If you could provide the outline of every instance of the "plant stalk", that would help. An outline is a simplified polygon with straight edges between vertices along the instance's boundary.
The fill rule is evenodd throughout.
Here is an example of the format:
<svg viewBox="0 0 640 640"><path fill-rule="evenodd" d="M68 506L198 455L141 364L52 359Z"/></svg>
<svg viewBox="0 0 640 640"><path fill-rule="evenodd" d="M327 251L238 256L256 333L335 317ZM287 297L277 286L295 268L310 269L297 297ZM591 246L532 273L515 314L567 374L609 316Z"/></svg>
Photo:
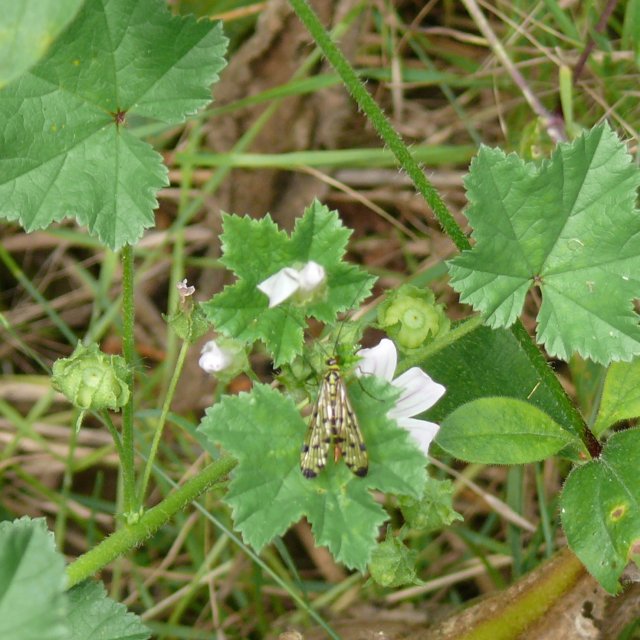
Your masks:
<svg viewBox="0 0 640 640"><path fill-rule="evenodd" d="M369 119L384 143L393 153L401 166L411 178L415 187L429 205L444 230L460 251L470 250L471 246L466 236L455 220L433 185L428 180L422 168L414 158L401 138L359 78L355 71L320 23L317 16L306 0L290 0L291 6L310 33L326 58L338 73L359 107ZM553 394L566 415L569 422L580 436L588 451L593 455L598 449L593 445L596 441L578 411L574 406L537 346L528 334L521 323L517 321L511 330L539 375L541 380Z"/></svg>
<svg viewBox="0 0 640 640"><path fill-rule="evenodd" d="M415 186L432 209L436 217L445 231L460 251L471 248L469 241L456 222L435 188L426 177L423 169L413 157L395 129L358 77L355 71L321 24L306 0L290 0L290 4L311 35L323 54L338 73L360 109L368 118L382 139L392 152L400 165L411 178Z"/></svg>
<svg viewBox="0 0 640 640"><path fill-rule="evenodd" d="M160 503L143 514L136 523L126 524L93 548L78 558L67 567L67 587L70 588L93 575L105 567L111 562L134 548L139 546L156 532L178 512L184 508L202 493L228 474L236 464L236 460L229 455L212 463L195 476L188 480Z"/></svg>
<svg viewBox="0 0 640 640"><path fill-rule="evenodd" d="M145 496L147 490L153 464L155 460L166 421L179 378L181 374L190 345L188 341L183 341L173 372L164 400L160 418L155 431L149 455L145 467L141 486L138 498L140 504L144 504Z"/></svg>

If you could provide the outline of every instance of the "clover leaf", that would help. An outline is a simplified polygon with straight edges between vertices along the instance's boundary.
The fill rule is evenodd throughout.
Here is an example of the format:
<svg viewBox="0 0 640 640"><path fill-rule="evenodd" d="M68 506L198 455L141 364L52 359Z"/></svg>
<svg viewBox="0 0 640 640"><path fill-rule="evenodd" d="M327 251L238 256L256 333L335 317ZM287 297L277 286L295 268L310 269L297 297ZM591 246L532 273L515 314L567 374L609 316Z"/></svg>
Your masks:
<svg viewBox="0 0 640 640"><path fill-rule="evenodd" d="M563 527L569 546L606 590L613 594L620 591L619 578L630 559L640 566L640 476L637 471L640 460L640 429L631 429L614 434L607 442L600 457L573 469L565 483L560 502Z"/></svg>

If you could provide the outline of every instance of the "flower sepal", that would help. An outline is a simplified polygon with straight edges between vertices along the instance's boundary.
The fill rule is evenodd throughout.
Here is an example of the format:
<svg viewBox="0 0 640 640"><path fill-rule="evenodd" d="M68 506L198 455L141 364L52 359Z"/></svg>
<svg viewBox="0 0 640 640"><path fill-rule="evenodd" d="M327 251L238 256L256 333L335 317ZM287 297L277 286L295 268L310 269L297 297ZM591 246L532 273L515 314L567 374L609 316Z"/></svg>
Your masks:
<svg viewBox="0 0 640 640"><path fill-rule="evenodd" d="M195 306L188 308L181 306L173 313L164 317L166 322L180 339L191 344L199 340L207 331L211 330L211 325L206 318L200 306Z"/></svg>
<svg viewBox="0 0 640 640"><path fill-rule="evenodd" d="M448 480L438 480L427 475L424 494L420 499L407 496L400 496L398 502L400 508L406 523L414 530L419 530L424 533L429 533L440 530L457 520L463 520L463 517L454 510L453 505L454 484Z"/></svg>
<svg viewBox="0 0 640 640"><path fill-rule="evenodd" d="M369 568L372 579L381 586L388 588L396 588L401 586L423 584L417 577L416 572L417 552L407 547L398 536L394 536L389 526L385 540L379 543L373 550Z"/></svg>
<svg viewBox="0 0 640 640"><path fill-rule="evenodd" d="M172 314L163 316L165 320L179 338L184 341L192 344L199 340L205 333L211 329L211 325L206 318L204 312L199 304L194 304L192 296L195 291L195 287L188 285L186 278L177 284L177 288L180 296L180 302L177 308Z"/></svg>

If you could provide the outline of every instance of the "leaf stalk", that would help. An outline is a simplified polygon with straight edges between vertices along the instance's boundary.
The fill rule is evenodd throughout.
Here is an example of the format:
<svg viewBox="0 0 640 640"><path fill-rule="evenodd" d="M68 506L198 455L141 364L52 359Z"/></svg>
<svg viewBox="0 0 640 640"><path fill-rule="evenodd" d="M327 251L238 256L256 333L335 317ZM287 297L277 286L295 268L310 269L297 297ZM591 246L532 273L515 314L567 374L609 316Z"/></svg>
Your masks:
<svg viewBox="0 0 640 640"><path fill-rule="evenodd" d="M154 461L158 451L159 445L171 404L184 364L190 345L188 341L183 341L173 372L164 400L160 418L155 431L150 451L144 471L140 490L138 498L140 504L144 504L144 501L147 490Z"/></svg>

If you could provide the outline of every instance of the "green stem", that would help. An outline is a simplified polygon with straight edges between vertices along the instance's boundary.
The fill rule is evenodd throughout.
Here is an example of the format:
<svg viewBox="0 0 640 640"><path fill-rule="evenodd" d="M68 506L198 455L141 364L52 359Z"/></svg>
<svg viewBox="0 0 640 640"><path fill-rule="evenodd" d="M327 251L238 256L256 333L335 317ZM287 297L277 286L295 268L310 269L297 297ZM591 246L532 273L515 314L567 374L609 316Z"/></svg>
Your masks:
<svg viewBox="0 0 640 640"><path fill-rule="evenodd" d="M112 437L119 459L124 459L124 453L120 436L107 410L103 410L100 414L104 421L105 425L109 431Z"/></svg>
<svg viewBox="0 0 640 640"><path fill-rule="evenodd" d="M173 374L166 392L159 422L156 428L144 472L141 486L139 494L139 503L143 505L154 461L156 457L159 445L168 414L170 410L171 404L184 364L190 345L186 340L182 344L175 366L173 368Z"/></svg>
<svg viewBox="0 0 640 640"><path fill-rule="evenodd" d="M115 559L136 547L155 533L179 511L183 509L202 493L229 473L236 463L232 457L226 456L212 463L198 474L187 481L161 502L141 516L138 522L124 526L89 551L78 558L67 567L67 584L69 588L90 577L105 567Z"/></svg>
<svg viewBox="0 0 640 640"><path fill-rule="evenodd" d="M443 336L436 339L432 342L412 352L410 356L403 358L396 368L396 374L398 375L403 372L414 366L419 366L423 364L425 360L446 347L453 344L482 325L482 320L481 316L472 316L457 324L456 326Z"/></svg>
<svg viewBox="0 0 640 640"><path fill-rule="evenodd" d="M306 0L290 0L291 5L312 36L324 55L338 73L359 107L369 119L383 141L393 153L401 166L413 181L414 185L430 206L445 231L460 251L471 249L470 243L433 186L426 177L423 170L413 157L399 135L359 79L355 71L324 29ZM599 444L584 422L579 412L574 406L538 348L519 321L512 328L513 333L539 375L543 384L547 386L556 399L576 433L580 435L585 445L592 455L597 455Z"/></svg>
<svg viewBox="0 0 640 640"><path fill-rule="evenodd" d="M587 426L578 410L573 404L540 350L533 341L519 319L510 330L518 341L521 347L538 374L542 383L546 386L555 397L557 403L574 431L582 440L593 457L596 453L593 449L592 441L596 439Z"/></svg>
<svg viewBox="0 0 640 640"><path fill-rule="evenodd" d="M312 36L324 55L340 76L346 87L385 143L395 156L401 166L411 178L415 186L430 206L445 231L460 250L470 249L470 243L456 222L434 187L426 177L424 172L381 109L368 92L351 65L330 38L306 0L290 0L291 5Z"/></svg>
<svg viewBox="0 0 640 640"><path fill-rule="evenodd" d="M135 317L134 294L134 267L133 248L127 244L122 250L122 264L123 268L122 285L122 327L123 353L127 367L127 378L126 382L129 389L129 400L123 409L122 432L122 454L121 463L123 482L123 506L125 514L133 515L138 512L140 505L136 500L134 457L134 372L136 364L134 336L134 321Z"/></svg>

